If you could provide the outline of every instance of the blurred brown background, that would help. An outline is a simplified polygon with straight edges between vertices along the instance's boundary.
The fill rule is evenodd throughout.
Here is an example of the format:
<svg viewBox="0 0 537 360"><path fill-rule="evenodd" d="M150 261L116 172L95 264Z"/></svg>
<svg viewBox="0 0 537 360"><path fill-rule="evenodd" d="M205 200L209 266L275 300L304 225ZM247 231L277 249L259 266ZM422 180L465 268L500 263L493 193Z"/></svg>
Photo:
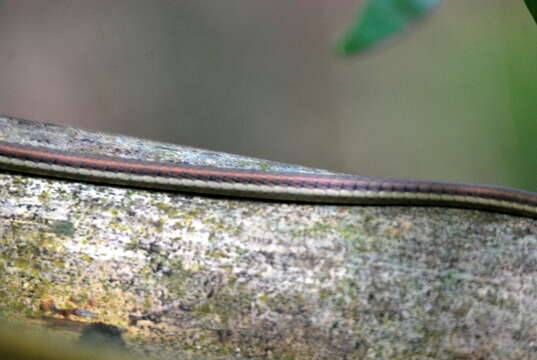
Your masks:
<svg viewBox="0 0 537 360"><path fill-rule="evenodd" d="M127 134L205 148L366 175L456 180L517 186L537 191L537 147L520 151L521 124L537 122L537 28L521 0L449 0L409 34L360 57L342 58L335 55L335 42L353 20L362 1L284 0L194 0L172 1L118 0L0 0L0 113L42 121Z"/></svg>

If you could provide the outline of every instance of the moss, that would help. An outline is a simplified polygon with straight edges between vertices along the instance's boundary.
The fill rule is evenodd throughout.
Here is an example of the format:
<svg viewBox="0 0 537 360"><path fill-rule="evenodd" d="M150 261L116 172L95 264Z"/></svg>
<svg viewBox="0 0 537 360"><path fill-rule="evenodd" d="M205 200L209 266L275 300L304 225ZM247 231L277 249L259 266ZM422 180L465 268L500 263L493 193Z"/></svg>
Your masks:
<svg viewBox="0 0 537 360"><path fill-rule="evenodd" d="M58 235L67 236L73 236L75 229L74 225L71 221L65 220L61 220L53 223L49 226L50 231Z"/></svg>
<svg viewBox="0 0 537 360"><path fill-rule="evenodd" d="M4 296L1 305L5 309L18 309L24 312L28 309L35 308L36 304L28 300L28 294L44 296L54 288L51 276L58 268L64 267L64 251L61 241L52 233L27 231L13 224L11 228L12 237L3 239L0 255L1 262L6 271L1 279Z"/></svg>
<svg viewBox="0 0 537 360"><path fill-rule="evenodd" d="M261 161L256 164L262 172L263 171L270 171L273 165L269 162L265 162Z"/></svg>
<svg viewBox="0 0 537 360"><path fill-rule="evenodd" d="M321 222L315 222L304 227L300 225L296 227L289 231L289 234L294 237L318 237L331 232L335 230L333 225Z"/></svg>
<svg viewBox="0 0 537 360"><path fill-rule="evenodd" d="M50 200L51 196L50 191L46 190L43 190L39 195L39 200L44 203L48 202Z"/></svg>
<svg viewBox="0 0 537 360"><path fill-rule="evenodd" d="M157 202L155 205L157 209L158 209L168 216L171 217L172 217L176 216L179 212L179 210L175 207L170 205L163 202Z"/></svg>
<svg viewBox="0 0 537 360"><path fill-rule="evenodd" d="M195 311L202 314L208 314L212 313L212 308L209 303L205 303L196 307Z"/></svg>

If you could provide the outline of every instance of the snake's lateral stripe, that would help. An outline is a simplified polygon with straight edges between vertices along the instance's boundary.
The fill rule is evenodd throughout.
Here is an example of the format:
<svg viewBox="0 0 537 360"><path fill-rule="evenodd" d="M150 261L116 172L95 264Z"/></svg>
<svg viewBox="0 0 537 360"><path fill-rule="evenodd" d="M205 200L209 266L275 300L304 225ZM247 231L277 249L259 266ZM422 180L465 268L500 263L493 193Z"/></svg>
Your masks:
<svg viewBox="0 0 537 360"><path fill-rule="evenodd" d="M460 183L438 182L404 179L390 179L345 175L328 175L266 172L260 171L187 166L173 164L67 152L0 141L0 168L34 174L89 181L189 192L251 198L341 204L354 204L433 205L481 209L527 216L537 219L537 193L502 187Z"/></svg>

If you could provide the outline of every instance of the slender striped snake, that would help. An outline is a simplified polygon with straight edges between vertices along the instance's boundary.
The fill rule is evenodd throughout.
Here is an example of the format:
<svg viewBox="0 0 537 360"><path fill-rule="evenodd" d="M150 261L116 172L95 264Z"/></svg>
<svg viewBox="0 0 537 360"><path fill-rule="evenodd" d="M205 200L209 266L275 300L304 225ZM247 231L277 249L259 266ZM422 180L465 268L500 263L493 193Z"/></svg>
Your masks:
<svg viewBox="0 0 537 360"><path fill-rule="evenodd" d="M344 175L327 175L271 172L190 166L152 161L144 161L111 156L101 156L61 151L47 148L0 141L0 168L32 174L111 184L126 185L148 188L245 198L335 204L378 205L397 205L444 206L458 208L471 208L525 216L537 219L537 193L498 186L402 179L394 179Z"/></svg>

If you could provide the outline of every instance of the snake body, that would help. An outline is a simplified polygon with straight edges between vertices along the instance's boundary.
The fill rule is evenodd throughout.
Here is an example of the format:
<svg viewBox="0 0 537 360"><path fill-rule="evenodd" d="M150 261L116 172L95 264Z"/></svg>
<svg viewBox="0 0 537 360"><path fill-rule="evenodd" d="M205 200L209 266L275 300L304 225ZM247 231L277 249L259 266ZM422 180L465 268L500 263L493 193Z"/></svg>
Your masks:
<svg viewBox="0 0 537 360"><path fill-rule="evenodd" d="M402 179L396 179L343 175L328 175L272 172L191 166L151 161L136 160L112 156L101 156L61 151L47 148L0 141L0 168L33 174L87 181L159 189L246 198L336 204L379 205L398 205L443 206L459 208L469 208L500 212L537 218L537 193L498 186Z"/></svg>

